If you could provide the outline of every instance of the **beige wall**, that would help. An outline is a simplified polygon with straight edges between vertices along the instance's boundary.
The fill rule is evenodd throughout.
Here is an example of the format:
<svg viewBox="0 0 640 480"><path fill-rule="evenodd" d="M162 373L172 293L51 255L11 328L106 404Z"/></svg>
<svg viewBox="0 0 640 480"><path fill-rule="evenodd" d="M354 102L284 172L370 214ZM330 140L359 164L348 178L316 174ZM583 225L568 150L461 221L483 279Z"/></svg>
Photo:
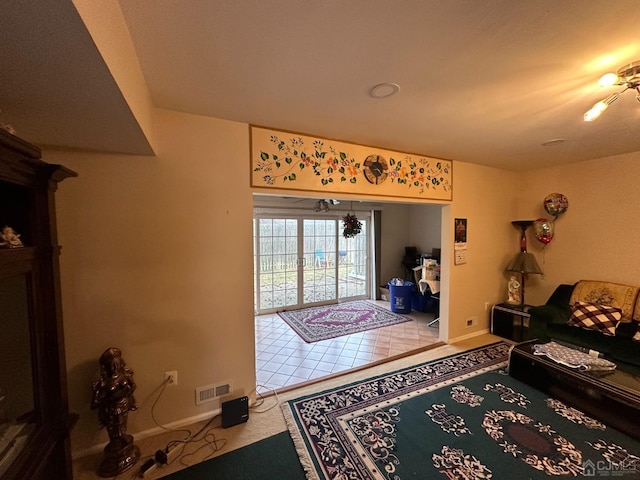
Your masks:
<svg viewBox="0 0 640 480"><path fill-rule="evenodd" d="M637 240L640 236L640 225L636 211L640 201L640 152L556 167L529 172L524 175L524 189L520 195L520 217L534 219L541 217L552 219L544 210L542 201L549 193L559 192L567 196L569 203L567 212L559 216L556 222L554 239L545 247L536 240L532 231L529 237L529 251L534 252L545 273L544 277L535 280L527 291L527 303L543 304L559 283L573 283L581 279L598 279L640 285L640 253L637 249Z"/></svg>
<svg viewBox="0 0 640 480"><path fill-rule="evenodd" d="M485 302L498 303L505 300L507 277L504 271L510 259L518 250L518 235L511 223L517 210L518 181L519 175L513 172L464 163L457 161L454 165L454 198L451 206L443 208L443 222L442 267L444 272L450 271L450 278L442 277L441 309L444 317L448 317L448 340L454 340L489 328L489 311L485 309ZM453 251L454 218L467 218L468 263L454 266ZM474 326L466 327L466 319L474 318Z"/></svg>
<svg viewBox="0 0 640 480"><path fill-rule="evenodd" d="M396 277L403 278L403 268L401 264L404 253L404 247L408 245L410 217L410 210L407 205L388 203L382 208L381 219L382 226L381 237L381 282L384 286L392 279Z"/></svg>
<svg viewBox="0 0 640 480"><path fill-rule="evenodd" d="M441 242L441 217L442 205L438 204L423 204L419 205L410 205L409 236L409 244L417 247L419 253L431 254L433 248L440 248Z"/></svg>
<svg viewBox="0 0 640 480"><path fill-rule="evenodd" d="M236 395L253 393L255 386L252 299L252 200L249 186L248 125L209 118L159 110L154 113L154 130L157 135L157 158L56 151L44 152L48 162L61 163L77 171L80 177L63 182L58 193L58 224L63 253L61 258L63 301L71 409L80 413L80 421L71 435L75 452L106 441L106 432L98 430L95 412L89 410L90 386L98 371L97 359L108 346L121 347L128 364L135 371L140 409L131 415L129 431L134 434L155 428L149 413L165 370L178 370L179 386L166 389L156 408L156 417L163 423L178 422L219 408L218 401L195 407L194 388L231 379ZM443 338L455 339L489 329L489 313L483 304L503 301L506 284L505 265L518 248L518 232L509 222L516 218L521 174L456 162L454 202L442 209L443 268L451 271L443 280ZM383 278L396 276L411 223L421 216L409 212L421 206L384 204L385 235L381 242L385 258L398 258L398 265L383 268ZM453 266L452 234L455 217L468 218L469 263ZM466 318L476 318L476 325L466 328Z"/></svg>
<svg viewBox="0 0 640 480"><path fill-rule="evenodd" d="M155 410L156 418L164 424L192 417L220 407L218 401L196 406L194 388L228 380L232 381L237 395L250 395L255 387L252 288L252 200L249 188L248 125L159 110L154 113L154 129L157 134L157 157L151 157L51 151L44 152L48 162L61 163L78 172L79 176L62 184L57 195L59 238L63 247L61 259L63 303L70 404L71 410L80 413L80 419L72 433L72 448L77 451L108 440L105 431L98 430L95 412L89 410L91 384L98 376L98 358L107 347L120 347L128 364L134 371L140 409L130 415L129 432L134 433L154 428L149 409L158 394L164 371L177 369L179 385L166 389Z"/></svg>
<svg viewBox="0 0 640 480"><path fill-rule="evenodd" d="M73 3L85 24L119 88L136 118L139 126L150 146L150 151L155 151L155 138L153 130L153 104L132 42L119 4L115 2L96 2L92 0L73 0Z"/></svg>

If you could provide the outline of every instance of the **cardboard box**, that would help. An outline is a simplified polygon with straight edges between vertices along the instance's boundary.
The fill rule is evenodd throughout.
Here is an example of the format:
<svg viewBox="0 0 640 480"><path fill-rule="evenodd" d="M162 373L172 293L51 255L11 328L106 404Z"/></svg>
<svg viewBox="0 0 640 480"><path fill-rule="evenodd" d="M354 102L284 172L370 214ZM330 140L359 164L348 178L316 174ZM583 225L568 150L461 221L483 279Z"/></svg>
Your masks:
<svg viewBox="0 0 640 480"><path fill-rule="evenodd" d="M382 301L390 301L390 293L389 289L385 286L380 286L379 289L379 293Z"/></svg>

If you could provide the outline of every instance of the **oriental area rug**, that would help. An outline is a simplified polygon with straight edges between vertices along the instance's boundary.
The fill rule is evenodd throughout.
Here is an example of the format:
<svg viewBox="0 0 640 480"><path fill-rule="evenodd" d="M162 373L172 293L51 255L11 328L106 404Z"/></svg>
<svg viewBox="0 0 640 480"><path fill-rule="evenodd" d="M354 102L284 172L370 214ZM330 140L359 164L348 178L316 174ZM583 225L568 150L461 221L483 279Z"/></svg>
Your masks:
<svg viewBox="0 0 640 480"><path fill-rule="evenodd" d="M330 305L313 307L297 310L279 312L278 314L305 342L310 343L382 327L410 321L409 317L397 314L364 300L359 300Z"/></svg>
<svg viewBox="0 0 640 480"><path fill-rule="evenodd" d="M384 479L391 480L414 479L532 479L554 477L615 476L622 480L640 477L640 442L610 428L596 420L510 377L506 370L509 345L501 342L476 349L287 402L282 406L291 436L308 479Z"/></svg>

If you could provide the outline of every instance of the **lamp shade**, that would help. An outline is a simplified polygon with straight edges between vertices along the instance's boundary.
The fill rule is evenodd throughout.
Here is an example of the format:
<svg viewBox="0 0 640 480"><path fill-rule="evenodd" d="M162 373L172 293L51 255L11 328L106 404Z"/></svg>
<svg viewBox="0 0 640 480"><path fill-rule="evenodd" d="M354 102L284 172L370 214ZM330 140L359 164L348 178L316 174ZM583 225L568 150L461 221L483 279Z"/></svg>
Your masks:
<svg viewBox="0 0 640 480"><path fill-rule="evenodd" d="M526 252L519 252L507 266L506 271L518 272L522 274L541 274L543 273L536 260L533 254L529 253L525 251Z"/></svg>

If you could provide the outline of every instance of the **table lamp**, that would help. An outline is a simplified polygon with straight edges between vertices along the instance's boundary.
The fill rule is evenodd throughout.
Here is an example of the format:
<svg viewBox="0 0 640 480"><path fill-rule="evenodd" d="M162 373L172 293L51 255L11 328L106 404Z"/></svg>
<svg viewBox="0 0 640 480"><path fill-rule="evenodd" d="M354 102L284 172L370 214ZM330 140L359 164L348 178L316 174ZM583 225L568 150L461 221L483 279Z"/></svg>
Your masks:
<svg viewBox="0 0 640 480"><path fill-rule="evenodd" d="M535 222L532 220L520 220L518 221L513 221L512 224L521 229L520 247L520 251L507 266L506 271L515 272L520 273L520 283L521 293L519 299L511 299L511 295L509 303L512 303L521 305L525 303L524 294L525 290L524 286L525 274L541 274L543 273L536 260L533 254L527 252L526 239L526 229Z"/></svg>

